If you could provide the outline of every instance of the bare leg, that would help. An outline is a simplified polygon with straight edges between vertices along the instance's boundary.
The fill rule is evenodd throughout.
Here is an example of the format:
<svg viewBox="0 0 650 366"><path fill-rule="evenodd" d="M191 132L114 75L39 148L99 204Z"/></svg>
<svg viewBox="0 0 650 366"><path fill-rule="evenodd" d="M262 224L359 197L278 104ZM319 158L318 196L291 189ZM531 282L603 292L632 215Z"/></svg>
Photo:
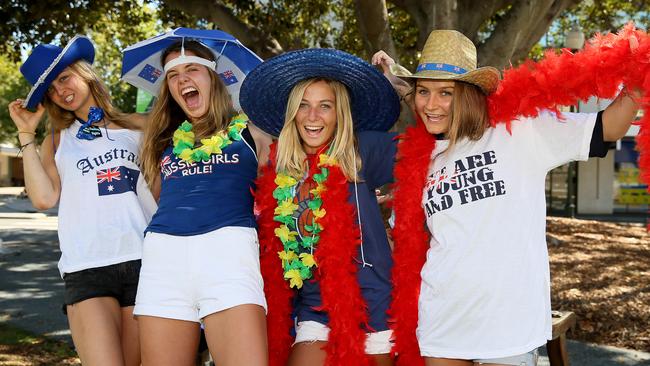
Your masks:
<svg viewBox="0 0 650 366"><path fill-rule="evenodd" d="M116 299L109 297L99 297L82 301L73 305L67 305L67 313L73 340L82 363L86 366L116 366L124 365L123 353L120 340L122 323L121 309Z"/></svg>
<svg viewBox="0 0 650 366"><path fill-rule="evenodd" d="M324 365L326 357L326 353L324 349L326 342L320 341L315 341L313 342L300 342L292 347L287 366L320 366Z"/></svg>
<svg viewBox="0 0 650 366"><path fill-rule="evenodd" d="M425 365L428 366L474 366L474 362L466 360L451 359L439 358L435 358L425 357Z"/></svg>
<svg viewBox="0 0 650 366"><path fill-rule="evenodd" d="M133 306L128 307L122 307L121 312L122 325L121 340L122 348L125 362L125 366L137 366L141 364L140 349L140 345L138 331L138 324L133 315Z"/></svg>
<svg viewBox="0 0 650 366"><path fill-rule="evenodd" d="M210 351L217 365L222 366L237 366L241 365L260 366L268 366L268 350L265 314L264 308L258 305L244 304L209 315L204 318L206 340Z"/></svg>
<svg viewBox="0 0 650 366"><path fill-rule="evenodd" d="M371 355L371 359L375 360L374 361L374 366L391 366L394 364L390 354L374 354L376 355Z"/></svg>
<svg viewBox="0 0 650 366"><path fill-rule="evenodd" d="M194 366L196 359L196 354L198 349L199 335L199 323L187 321L148 316L138 316L138 322L143 366Z"/></svg>

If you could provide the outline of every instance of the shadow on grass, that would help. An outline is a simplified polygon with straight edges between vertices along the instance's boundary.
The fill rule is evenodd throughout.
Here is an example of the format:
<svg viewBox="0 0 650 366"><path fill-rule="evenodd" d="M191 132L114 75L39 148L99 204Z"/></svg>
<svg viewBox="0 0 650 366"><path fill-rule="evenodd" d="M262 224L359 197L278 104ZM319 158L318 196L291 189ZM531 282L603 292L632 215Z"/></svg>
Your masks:
<svg viewBox="0 0 650 366"><path fill-rule="evenodd" d="M66 342L48 339L23 330L6 323L0 323L0 364L7 364L19 366L26 365L51 366L68 365L80 365L76 353L70 345Z"/></svg>

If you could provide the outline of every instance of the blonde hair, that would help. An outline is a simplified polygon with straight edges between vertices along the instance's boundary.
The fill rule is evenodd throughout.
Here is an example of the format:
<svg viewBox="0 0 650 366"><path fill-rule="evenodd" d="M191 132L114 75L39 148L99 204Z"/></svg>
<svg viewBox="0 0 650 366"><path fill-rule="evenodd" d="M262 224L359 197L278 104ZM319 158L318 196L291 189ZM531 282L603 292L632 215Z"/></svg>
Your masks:
<svg viewBox="0 0 650 366"><path fill-rule="evenodd" d="M150 185L156 181L156 177L160 173L159 162L163 152L172 142L172 137L174 132L182 122L188 118L173 98L166 81L162 85L159 95L148 118L144 132L142 149L141 153L142 169L146 180ZM225 86L216 72L210 70L211 92L211 98L208 104L208 110L206 114L192 123L196 141L212 135L217 131L226 128L235 112L232 106L230 96ZM199 42L193 41L184 41L184 49L193 53L197 56L213 61L215 60L214 54ZM180 52L181 43L179 42L166 49L161 58L163 65L167 56L174 52Z"/></svg>
<svg viewBox="0 0 650 366"><path fill-rule="evenodd" d="M306 159L307 155L303 147L296 123L295 118L299 108L306 89L315 82L325 81L334 92L335 98L337 120L333 139L330 143L329 156L335 159L348 181L358 181L358 173L361 168L361 160L358 153L357 144L354 132L354 125L351 110L349 94L345 86L338 81L320 78L314 78L301 81L294 86L288 97L285 121L278 140L276 171L282 172L298 179L302 178L308 169Z"/></svg>
<svg viewBox="0 0 650 366"><path fill-rule="evenodd" d="M112 104L110 94L108 89L98 76L92 66L86 60L78 60L69 66L70 71L84 81L88 86L90 93L99 107L104 110L104 116L105 120L114 123L122 128L133 129L140 128L130 120L128 114L122 112ZM66 110L55 104L46 92L43 103L46 109L49 123L52 129L56 132L69 127L75 121L76 117L73 111Z"/></svg>

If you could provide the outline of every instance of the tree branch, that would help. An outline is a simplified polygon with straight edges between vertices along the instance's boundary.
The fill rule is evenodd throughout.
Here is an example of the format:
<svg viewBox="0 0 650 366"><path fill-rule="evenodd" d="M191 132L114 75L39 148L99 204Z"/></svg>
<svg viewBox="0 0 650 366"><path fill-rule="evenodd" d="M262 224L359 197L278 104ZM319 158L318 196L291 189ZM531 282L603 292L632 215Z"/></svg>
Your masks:
<svg viewBox="0 0 650 366"><path fill-rule="evenodd" d="M543 36L548 30L553 21L564 11L570 7L581 2L581 0L556 0L544 16L540 17L535 28L531 29L525 42L521 42L515 50L511 58L513 63L517 63L527 57L531 49Z"/></svg>
<svg viewBox="0 0 650 366"><path fill-rule="evenodd" d="M478 59L482 65L492 65L499 68L507 66L511 63L515 64L525 58L530 50L539 40L548 29L555 18L563 11L569 7L580 2L580 0L528 0L515 3L507 14L497 25L492 35L484 44L480 46Z"/></svg>
<svg viewBox="0 0 650 366"><path fill-rule="evenodd" d="M210 21L218 25L219 28L231 34L261 57L267 58L284 52L283 48L276 39L271 36L268 32L264 32L260 29L252 26L242 21L235 16L230 8L218 0L208 2L201 0L165 0L166 4L171 7Z"/></svg>
<svg viewBox="0 0 650 366"><path fill-rule="evenodd" d="M523 0L514 4L502 20L498 22L493 32L484 44L480 45L478 51L478 60L483 65L491 65L501 69L509 63L517 49L524 47L532 48L532 44L528 44L531 32L537 29L541 23L545 23L542 18L552 7L554 0Z"/></svg>
<svg viewBox="0 0 650 366"><path fill-rule="evenodd" d="M392 0L393 4L405 11L409 14L415 23L418 30L417 45L418 50L421 49L429 34L434 27L430 14L433 6L433 0Z"/></svg>
<svg viewBox="0 0 650 366"><path fill-rule="evenodd" d="M428 5L431 9L430 13L435 29L458 29L458 21L459 17L457 0L441 0L434 2L430 1Z"/></svg>
<svg viewBox="0 0 650 366"><path fill-rule="evenodd" d="M460 0L458 6L458 13L461 14L461 18L457 24L457 30L464 34L476 44L479 44L479 36L478 32L488 19L492 18L498 11L504 9L515 2L514 0L502 0L484 1L464 0Z"/></svg>
<svg viewBox="0 0 650 366"><path fill-rule="evenodd" d="M364 42L364 47L367 53L368 58L372 56L376 51L383 50L393 57L398 58L394 43L391 35L386 4L384 0L355 0L355 10L359 26L359 30Z"/></svg>

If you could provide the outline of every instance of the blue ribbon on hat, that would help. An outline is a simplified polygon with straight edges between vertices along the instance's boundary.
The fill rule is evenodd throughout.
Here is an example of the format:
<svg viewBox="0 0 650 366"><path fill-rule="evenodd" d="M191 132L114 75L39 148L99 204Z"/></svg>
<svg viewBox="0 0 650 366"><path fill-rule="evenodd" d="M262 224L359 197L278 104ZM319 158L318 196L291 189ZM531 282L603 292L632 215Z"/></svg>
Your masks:
<svg viewBox="0 0 650 366"><path fill-rule="evenodd" d="M424 70L435 71L444 71L456 74L463 74L467 72L465 69L454 65L442 63L424 63L417 66L416 73Z"/></svg>
<svg viewBox="0 0 650 366"><path fill-rule="evenodd" d="M89 110L88 116L88 120L84 122L77 132L76 137L79 139L90 140L94 140L97 136L91 133L89 129L93 123L101 121L104 117L104 113L103 109L99 107L91 106Z"/></svg>

